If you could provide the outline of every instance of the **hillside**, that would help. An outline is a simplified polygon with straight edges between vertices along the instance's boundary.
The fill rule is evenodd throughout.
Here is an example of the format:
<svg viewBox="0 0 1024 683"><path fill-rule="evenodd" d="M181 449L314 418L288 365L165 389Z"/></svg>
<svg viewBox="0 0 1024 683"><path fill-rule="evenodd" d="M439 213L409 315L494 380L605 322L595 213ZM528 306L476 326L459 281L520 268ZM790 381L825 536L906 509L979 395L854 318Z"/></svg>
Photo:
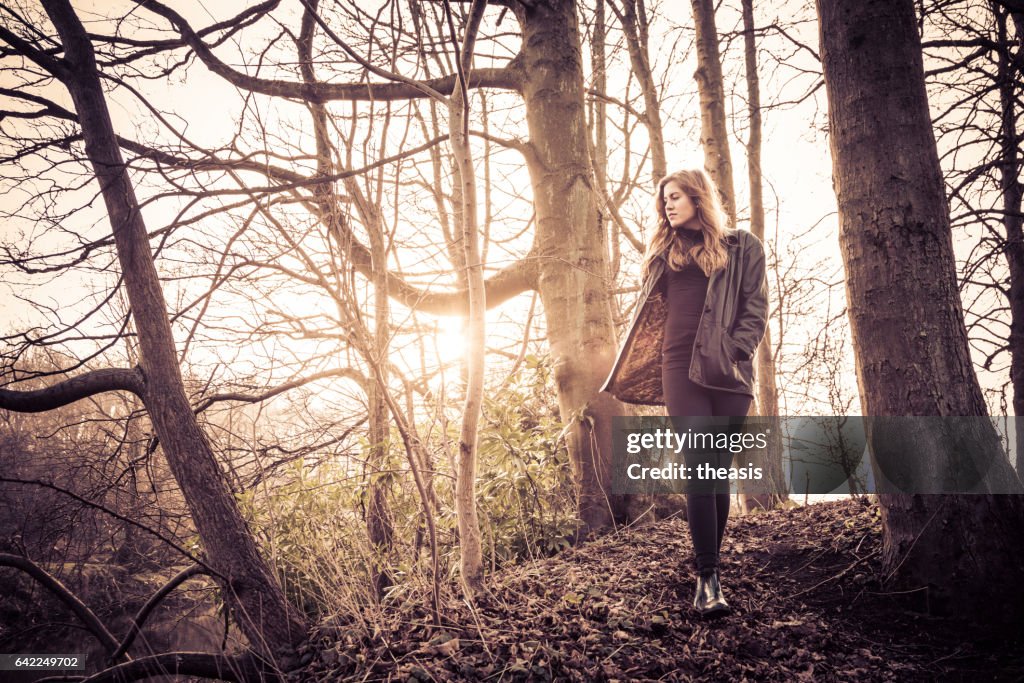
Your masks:
<svg viewBox="0 0 1024 683"><path fill-rule="evenodd" d="M1024 676L1023 634L1001 635L983 627L910 611L895 595L881 593L874 573L881 542L877 506L852 500L732 518L723 543L722 584L734 613L719 620L702 621L690 607L695 577L689 560L691 549L685 520L671 519L610 534L560 555L503 570L488 578L489 593L479 599L475 615L463 601L451 597L441 610L447 622L441 630L431 627L429 613L411 601L385 632L363 637L355 624L336 624L321 629L312 663L289 678L296 681L361 680L670 680L705 679L792 681L1021 680Z"/></svg>

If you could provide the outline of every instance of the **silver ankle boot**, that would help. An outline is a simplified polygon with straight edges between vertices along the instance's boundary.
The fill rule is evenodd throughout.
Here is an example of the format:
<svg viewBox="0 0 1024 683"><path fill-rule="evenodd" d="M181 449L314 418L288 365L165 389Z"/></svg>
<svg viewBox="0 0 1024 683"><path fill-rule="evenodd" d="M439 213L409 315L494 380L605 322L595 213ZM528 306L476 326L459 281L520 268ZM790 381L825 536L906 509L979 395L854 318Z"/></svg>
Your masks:
<svg viewBox="0 0 1024 683"><path fill-rule="evenodd" d="M697 581L696 592L693 604L695 608L701 616L722 616L729 613L731 609L723 595L720 585L717 568L713 572L700 574Z"/></svg>

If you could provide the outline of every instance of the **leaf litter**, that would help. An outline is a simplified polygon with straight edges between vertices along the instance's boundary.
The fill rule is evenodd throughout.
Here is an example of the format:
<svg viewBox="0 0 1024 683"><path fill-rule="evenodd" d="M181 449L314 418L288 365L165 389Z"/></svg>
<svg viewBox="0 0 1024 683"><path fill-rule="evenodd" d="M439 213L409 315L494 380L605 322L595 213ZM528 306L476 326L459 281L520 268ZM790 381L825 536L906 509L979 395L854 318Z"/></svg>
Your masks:
<svg viewBox="0 0 1024 683"><path fill-rule="evenodd" d="M882 589L876 570L882 539L877 503L851 500L730 517L720 559L720 579L733 613L711 621L697 616L691 604L695 582L690 537L685 520L673 518L613 532L550 557L505 568L489 576L473 608L459 597L457 584L447 586L441 628L432 623L426 599L389 607L387 623L371 634L337 621L313 633L310 664L289 674L288 681L635 681L729 680L734 681L1024 681L1024 634L920 613L908 608L903 596Z"/></svg>

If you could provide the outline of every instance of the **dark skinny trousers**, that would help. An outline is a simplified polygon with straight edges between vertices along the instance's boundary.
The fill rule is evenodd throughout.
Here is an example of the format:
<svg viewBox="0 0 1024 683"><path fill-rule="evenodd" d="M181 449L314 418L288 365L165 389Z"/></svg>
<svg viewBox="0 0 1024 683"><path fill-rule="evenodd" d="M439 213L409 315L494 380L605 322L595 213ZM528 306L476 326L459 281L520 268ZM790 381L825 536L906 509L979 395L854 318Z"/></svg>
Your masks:
<svg viewBox="0 0 1024 683"><path fill-rule="evenodd" d="M678 432L684 432L694 423L681 418L699 416L746 416L752 401L752 396L704 388L689 380L687 367L662 367L662 383L668 413L673 419L673 428ZM730 497L728 480L720 480L715 484L714 492L689 492L686 497L687 516L695 554L694 562L698 573L717 569L719 553L729 514ZM712 453L684 453L686 464L693 473L700 464L729 468L734 455L727 451Z"/></svg>

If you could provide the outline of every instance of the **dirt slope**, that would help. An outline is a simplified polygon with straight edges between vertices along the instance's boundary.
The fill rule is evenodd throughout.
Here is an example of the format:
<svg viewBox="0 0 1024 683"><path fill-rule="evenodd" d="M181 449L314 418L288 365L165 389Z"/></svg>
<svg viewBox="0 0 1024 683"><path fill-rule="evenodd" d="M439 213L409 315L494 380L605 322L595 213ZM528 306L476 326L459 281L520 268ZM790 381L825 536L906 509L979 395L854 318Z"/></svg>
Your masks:
<svg viewBox="0 0 1024 683"><path fill-rule="evenodd" d="M906 596L881 593L875 572L881 541L877 506L850 501L731 518L722 549L721 581L733 614L710 622L695 616L690 605L695 579L686 522L677 518L614 533L554 557L509 568L488 578L489 594L480 598L475 613L454 597L443 606L446 626L434 629L425 610L410 603L396 615L386 632L361 636L355 625L336 624L321 631L311 664L291 677L293 681L377 680L618 680L883 681L932 680L947 681L1024 680L1024 638L911 611Z"/></svg>

